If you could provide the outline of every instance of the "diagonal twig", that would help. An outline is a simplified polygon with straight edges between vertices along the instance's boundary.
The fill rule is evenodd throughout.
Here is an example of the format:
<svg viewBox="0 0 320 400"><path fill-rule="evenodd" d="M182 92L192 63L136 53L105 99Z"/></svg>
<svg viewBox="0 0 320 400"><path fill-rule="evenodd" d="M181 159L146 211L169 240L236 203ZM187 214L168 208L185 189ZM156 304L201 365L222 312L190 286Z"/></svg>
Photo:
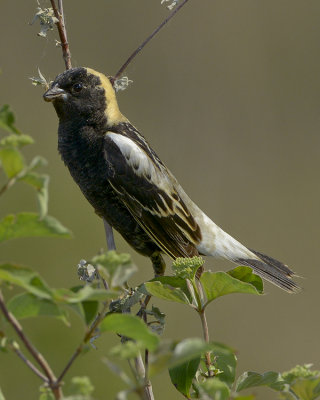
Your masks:
<svg viewBox="0 0 320 400"><path fill-rule="evenodd" d="M126 61L120 68L112 79L114 81L120 77L131 62L153 37L163 28L188 1L189 0L183 0L180 5L176 7L162 23L152 32L150 36L145 39L138 47L129 57Z"/></svg>
<svg viewBox="0 0 320 400"><path fill-rule="evenodd" d="M60 385L56 382L56 378L48 363L44 357L33 345L23 331L22 327L12 313L10 313L5 304L3 296L0 289L0 308L4 315L4 316L14 329L22 341L29 352L41 368L48 380L48 384L52 390L54 394L56 399L62 399L62 393Z"/></svg>
<svg viewBox="0 0 320 400"><path fill-rule="evenodd" d="M45 382L48 383L49 383L49 381L47 377L42 373L39 370L30 360L26 358L24 354L14 345L12 344L8 344L9 348L18 355L18 356L34 373Z"/></svg>

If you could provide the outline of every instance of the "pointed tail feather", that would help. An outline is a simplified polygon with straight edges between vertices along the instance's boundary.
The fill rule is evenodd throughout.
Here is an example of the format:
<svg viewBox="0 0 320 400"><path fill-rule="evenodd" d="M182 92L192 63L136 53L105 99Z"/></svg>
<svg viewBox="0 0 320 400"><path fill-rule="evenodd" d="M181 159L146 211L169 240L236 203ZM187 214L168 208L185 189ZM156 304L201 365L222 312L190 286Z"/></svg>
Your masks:
<svg viewBox="0 0 320 400"><path fill-rule="evenodd" d="M301 289L292 279L294 272L284 264L279 261L272 258L262 253L253 250L249 250L260 258L258 259L247 259L241 258L233 260L233 261L253 268L254 272L258 275L290 293L294 293L300 291Z"/></svg>

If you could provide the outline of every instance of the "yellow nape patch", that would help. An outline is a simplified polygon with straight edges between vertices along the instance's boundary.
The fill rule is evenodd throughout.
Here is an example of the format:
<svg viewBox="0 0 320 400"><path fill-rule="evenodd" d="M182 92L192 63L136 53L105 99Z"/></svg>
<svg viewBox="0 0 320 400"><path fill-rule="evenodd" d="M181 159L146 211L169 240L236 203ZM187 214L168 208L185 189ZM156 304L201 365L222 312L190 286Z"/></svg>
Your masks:
<svg viewBox="0 0 320 400"><path fill-rule="evenodd" d="M122 122L128 122L127 118L120 112L117 101L115 92L109 80L105 75L90 68L86 68L89 74L95 75L100 78L101 83L101 87L104 89L106 98L106 108L105 112L108 122L108 126L113 126L118 124Z"/></svg>

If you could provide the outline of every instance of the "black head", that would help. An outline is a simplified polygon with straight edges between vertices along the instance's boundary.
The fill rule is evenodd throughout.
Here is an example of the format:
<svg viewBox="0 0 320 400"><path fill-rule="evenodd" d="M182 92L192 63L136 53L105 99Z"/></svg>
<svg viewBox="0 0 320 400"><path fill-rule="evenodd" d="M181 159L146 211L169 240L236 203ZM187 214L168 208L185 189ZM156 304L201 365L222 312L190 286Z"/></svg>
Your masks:
<svg viewBox="0 0 320 400"><path fill-rule="evenodd" d="M66 71L56 77L49 90L43 96L45 101L53 102L60 121L66 121L70 120L85 121L88 123L101 123L104 119L108 127L127 120L122 115L119 110L114 90L108 78L104 75L98 72L88 68L78 67Z"/></svg>

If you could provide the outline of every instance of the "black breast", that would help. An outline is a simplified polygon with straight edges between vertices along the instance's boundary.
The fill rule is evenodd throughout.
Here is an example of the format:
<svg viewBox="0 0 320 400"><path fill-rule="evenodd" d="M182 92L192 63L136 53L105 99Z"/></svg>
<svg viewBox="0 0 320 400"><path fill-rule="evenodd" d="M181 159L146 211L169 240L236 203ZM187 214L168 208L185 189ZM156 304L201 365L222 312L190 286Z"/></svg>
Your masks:
<svg viewBox="0 0 320 400"><path fill-rule="evenodd" d="M94 209L97 214L102 217L122 235L126 241L134 247L136 251L148 256L158 249L157 245L153 243L149 236L145 233L118 197L108 181L108 170L109 166L104 157L104 134L99 135L90 127L79 127L75 131L73 126L71 133L66 124L60 123L59 128L58 149L65 164L68 168L71 175L80 188L82 192Z"/></svg>

